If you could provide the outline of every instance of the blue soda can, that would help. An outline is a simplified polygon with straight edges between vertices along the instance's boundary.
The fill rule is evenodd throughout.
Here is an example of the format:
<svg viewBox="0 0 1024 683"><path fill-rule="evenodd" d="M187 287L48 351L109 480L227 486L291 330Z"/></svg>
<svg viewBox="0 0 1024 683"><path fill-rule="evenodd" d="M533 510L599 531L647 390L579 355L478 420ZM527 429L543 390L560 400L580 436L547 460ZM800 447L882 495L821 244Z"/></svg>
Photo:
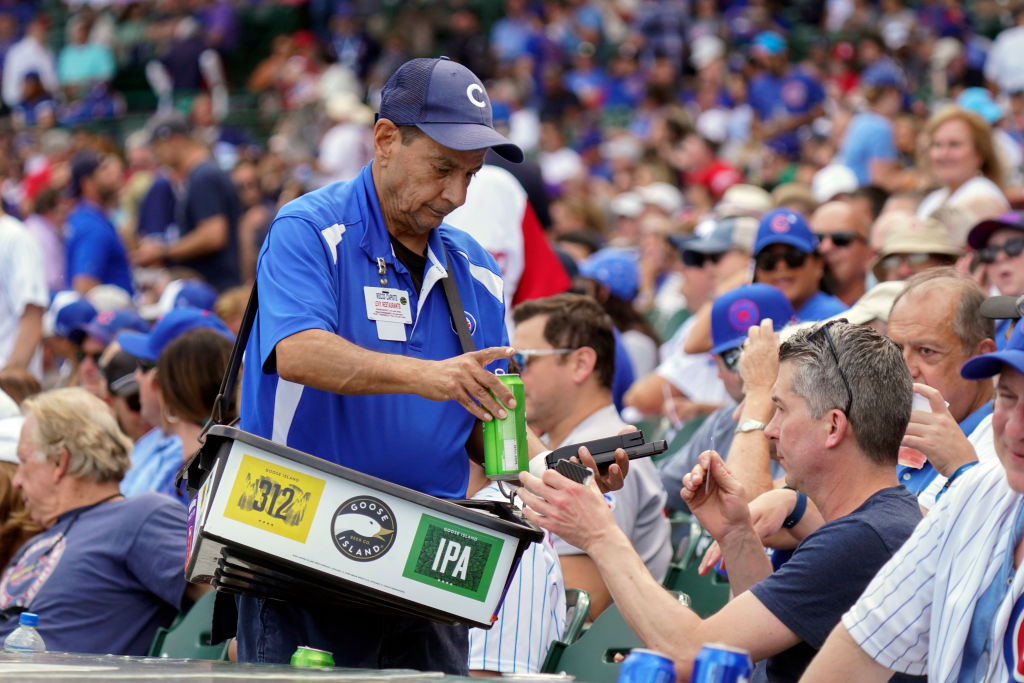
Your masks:
<svg viewBox="0 0 1024 683"><path fill-rule="evenodd" d="M753 668L749 653L745 650L721 644L708 644L703 646L695 661L691 677L691 683L747 683L750 679Z"/></svg>
<svg viewBox="0 0 1024 683"><path fill-rule="evenodd" d="M618 683L676 683L676 675L673 661L668 657L655 651L644 649L632 649L621 666L617 680Z"/></svg>

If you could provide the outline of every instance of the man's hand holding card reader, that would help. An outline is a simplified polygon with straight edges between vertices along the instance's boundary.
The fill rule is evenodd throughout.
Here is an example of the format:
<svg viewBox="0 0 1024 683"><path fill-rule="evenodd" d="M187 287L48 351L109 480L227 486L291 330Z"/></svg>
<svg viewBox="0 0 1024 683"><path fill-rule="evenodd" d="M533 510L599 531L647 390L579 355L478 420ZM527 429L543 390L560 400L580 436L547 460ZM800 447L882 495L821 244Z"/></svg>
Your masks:
<svg viewBox="0 0 1024 683"><path fill-rule="evenodd" d="M578 457L579 447L586 447L590 453L600 472L604 473L610 465L615 463L615 450L622 448L630 460L650 456L667 450L667 441L661 440L646 444L642 431L634 431L615 436L564 446L552 451L544 457L548 468L557 468L559 461L568 460L574 457Z"/></svg>

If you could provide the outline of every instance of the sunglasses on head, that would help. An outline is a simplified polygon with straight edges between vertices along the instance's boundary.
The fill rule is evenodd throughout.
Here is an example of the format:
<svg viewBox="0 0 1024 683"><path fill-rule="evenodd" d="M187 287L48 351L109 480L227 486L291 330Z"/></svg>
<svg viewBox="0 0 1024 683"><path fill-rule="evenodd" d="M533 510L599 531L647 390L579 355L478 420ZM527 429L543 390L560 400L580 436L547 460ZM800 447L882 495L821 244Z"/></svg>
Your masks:
<svg viewBox="0 0 1024 683"><path fill-rule="evenodd" d="M1020 255L1024 250L1024 237L1011 239L1001 245L994 245L986 247L978 251L978 259L981 263L988 264L996 263L995 262L1000 252L1005 253L1010 259Z"/></svg>
<svg viewBox="0 0 1024 683"><path fill-rule="evenodd" d="M764 251L758 254L755 259L755 265L757 269L767 271L772 271L776 268L780 261L785 261L786 266L791 269L796 269L802 267L807 260L808 254L799 250L794 248L790 248L783 252L774 252Z"/></svg>
<svg viewBox="0 0 1024 683"><path fill-rule="evenodd" d="M861 236L854 232L850 231L840 231L831 233L815 233L821 243L827 238L838 248L849 247L853 242L864 240Z"/></svg>
<svg viewBox="0 0 1024 683"><path fill-rule="evenodd" d="M682 253L682 262L688 267L702 268L709 262L712 264L718 264L726 252L705 254L693 251L688 251L684 250Z"/></svg>
<svg viewBox="0 0 1024 683"><path fill-rule="evenodd" d="M742 355L742 345L722 352L719 355L724 364L729 371L735 371Z"/></svg>

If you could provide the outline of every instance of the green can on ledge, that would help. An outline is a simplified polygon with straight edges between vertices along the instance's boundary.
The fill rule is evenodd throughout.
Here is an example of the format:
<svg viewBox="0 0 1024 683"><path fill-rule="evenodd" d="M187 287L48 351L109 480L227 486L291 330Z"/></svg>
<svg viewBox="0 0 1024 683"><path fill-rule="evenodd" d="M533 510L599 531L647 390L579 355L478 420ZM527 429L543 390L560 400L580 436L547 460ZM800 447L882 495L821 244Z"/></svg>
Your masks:
<svg viewBox="0 0 1024 683"><path fill-rule="evenodd" d="M326 668L335 666L335 662L332 653L306 646L300 646L293 654L290 662L292 666L304 668Z"/></svg>
<svg viewBox="0 0 1024 683"><path fill-rule="evenodd" d="M518 374L507 374L497 371L497 376L510 390L513 394L516 404L513 410L506 409L507 416L503 421L496 418L483 423L484 461L486 476L493 480L513 481L518 479L518 472L530 469L526 435L525 402L523 383Z"/></svg>

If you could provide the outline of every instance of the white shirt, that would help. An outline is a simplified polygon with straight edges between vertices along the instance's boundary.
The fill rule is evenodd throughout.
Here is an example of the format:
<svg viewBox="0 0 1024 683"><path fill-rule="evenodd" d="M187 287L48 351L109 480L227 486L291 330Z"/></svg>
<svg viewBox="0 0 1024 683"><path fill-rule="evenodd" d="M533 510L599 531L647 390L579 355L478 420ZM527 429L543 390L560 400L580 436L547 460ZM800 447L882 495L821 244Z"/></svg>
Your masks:
<svg viewBox="0 0 1024 683"><path fill-rule="evenodd" d="M916 212L917 216L923 218L929 217L938 209L947 204L954 206L973 201L980 198L990 198L1002 202L1005 206L1005 210L1009 211L1009 204L1002 190L994 183L986 177L978 175L965 182L951 195L948 188L941 188L930 193L923 199Z"/></svg>
<svg viewBox="0 0 1024 683"><path fill-rule="evenodd" d="M565 625L566 610L564 581L560 563L549 533L545 532L545 538L540 543L531 543L524 553L510 585L496 621L489 630L469 628L469 669L496 671L504 673L538 673L552 641L561 638ZM496 483L492 482L472 496L473 499L507 501Z"/></svg>
<svg viewBox="0 0 1024 683"><path fill-rule="evenodd" d="M666 494L656 469L649 458L641 458L630 461L623 488L605 495L617 524L625 533L653 576L660 581L664 576L671 559L670 527L665 512ZM560 444L547 444L553 449L568 445L616 435L625 426L614 406L610 404L592 414L577 425ZM556 536L554 542L559 555L583 554L582 550L573 546Z"/></svg>
<svg viewBox="0 0 1024 683"><path fill-rule="evenodd" d="M37 242L20 221L6 214L0 214L0 367L5 366L12 351L17 337L22 316L28 305L35 305L45 310L48 304L48 293L42 252ZM37 350L28 369L38 378L42 376L41 353Z"/></svg>
<svg viewBox="0 0 1024 683"><path fill-rule="evenodd" d="M55 60L52 52L46 47L40 44L32 37L26 36L9 49L3 62L2 91L3 100L12 108L22 101L22 85L26 74L32 71L38 72L43 87L50 93L56 95L59 91L58 80L56 74Z"/></svg>
<svg viewBox="0 0 1024 683"><path fill-rule="evenodd" d="M330 128L324 135L320 142L318 160L329 182L350 180L356 177L364 165L370 161L373 155L371 130L366 127L350 123L340 123Z"/></svg>
<svg viewBox="0 0 1024 683"><path fill-rule="evenodd" d="M983 462L965 473L921 522L904 545L879 572L841 622L868 656L890 669L913 675L927 674L930 681L955 681L960 670L961 658L977 598L989 587L1012 540L1014 517L1024 497L1010 489L999 460ZM1003 638L1015 600L1024 590L1024 567L1017 570L1010 590L1000 604L992 624L992 646L985 681L1010 681L1002 656Z"/></svg>
<svg viewBox="0 0 1024 683"><path fill-rule="evenodd" d="M985 62L984 73L986 79L997 84L1003 94L1024 89L1024 71L1020 67L1020 56L1024 51L1024 27L1016 26L1007 29L998 34L989 52Z"/></svg>

